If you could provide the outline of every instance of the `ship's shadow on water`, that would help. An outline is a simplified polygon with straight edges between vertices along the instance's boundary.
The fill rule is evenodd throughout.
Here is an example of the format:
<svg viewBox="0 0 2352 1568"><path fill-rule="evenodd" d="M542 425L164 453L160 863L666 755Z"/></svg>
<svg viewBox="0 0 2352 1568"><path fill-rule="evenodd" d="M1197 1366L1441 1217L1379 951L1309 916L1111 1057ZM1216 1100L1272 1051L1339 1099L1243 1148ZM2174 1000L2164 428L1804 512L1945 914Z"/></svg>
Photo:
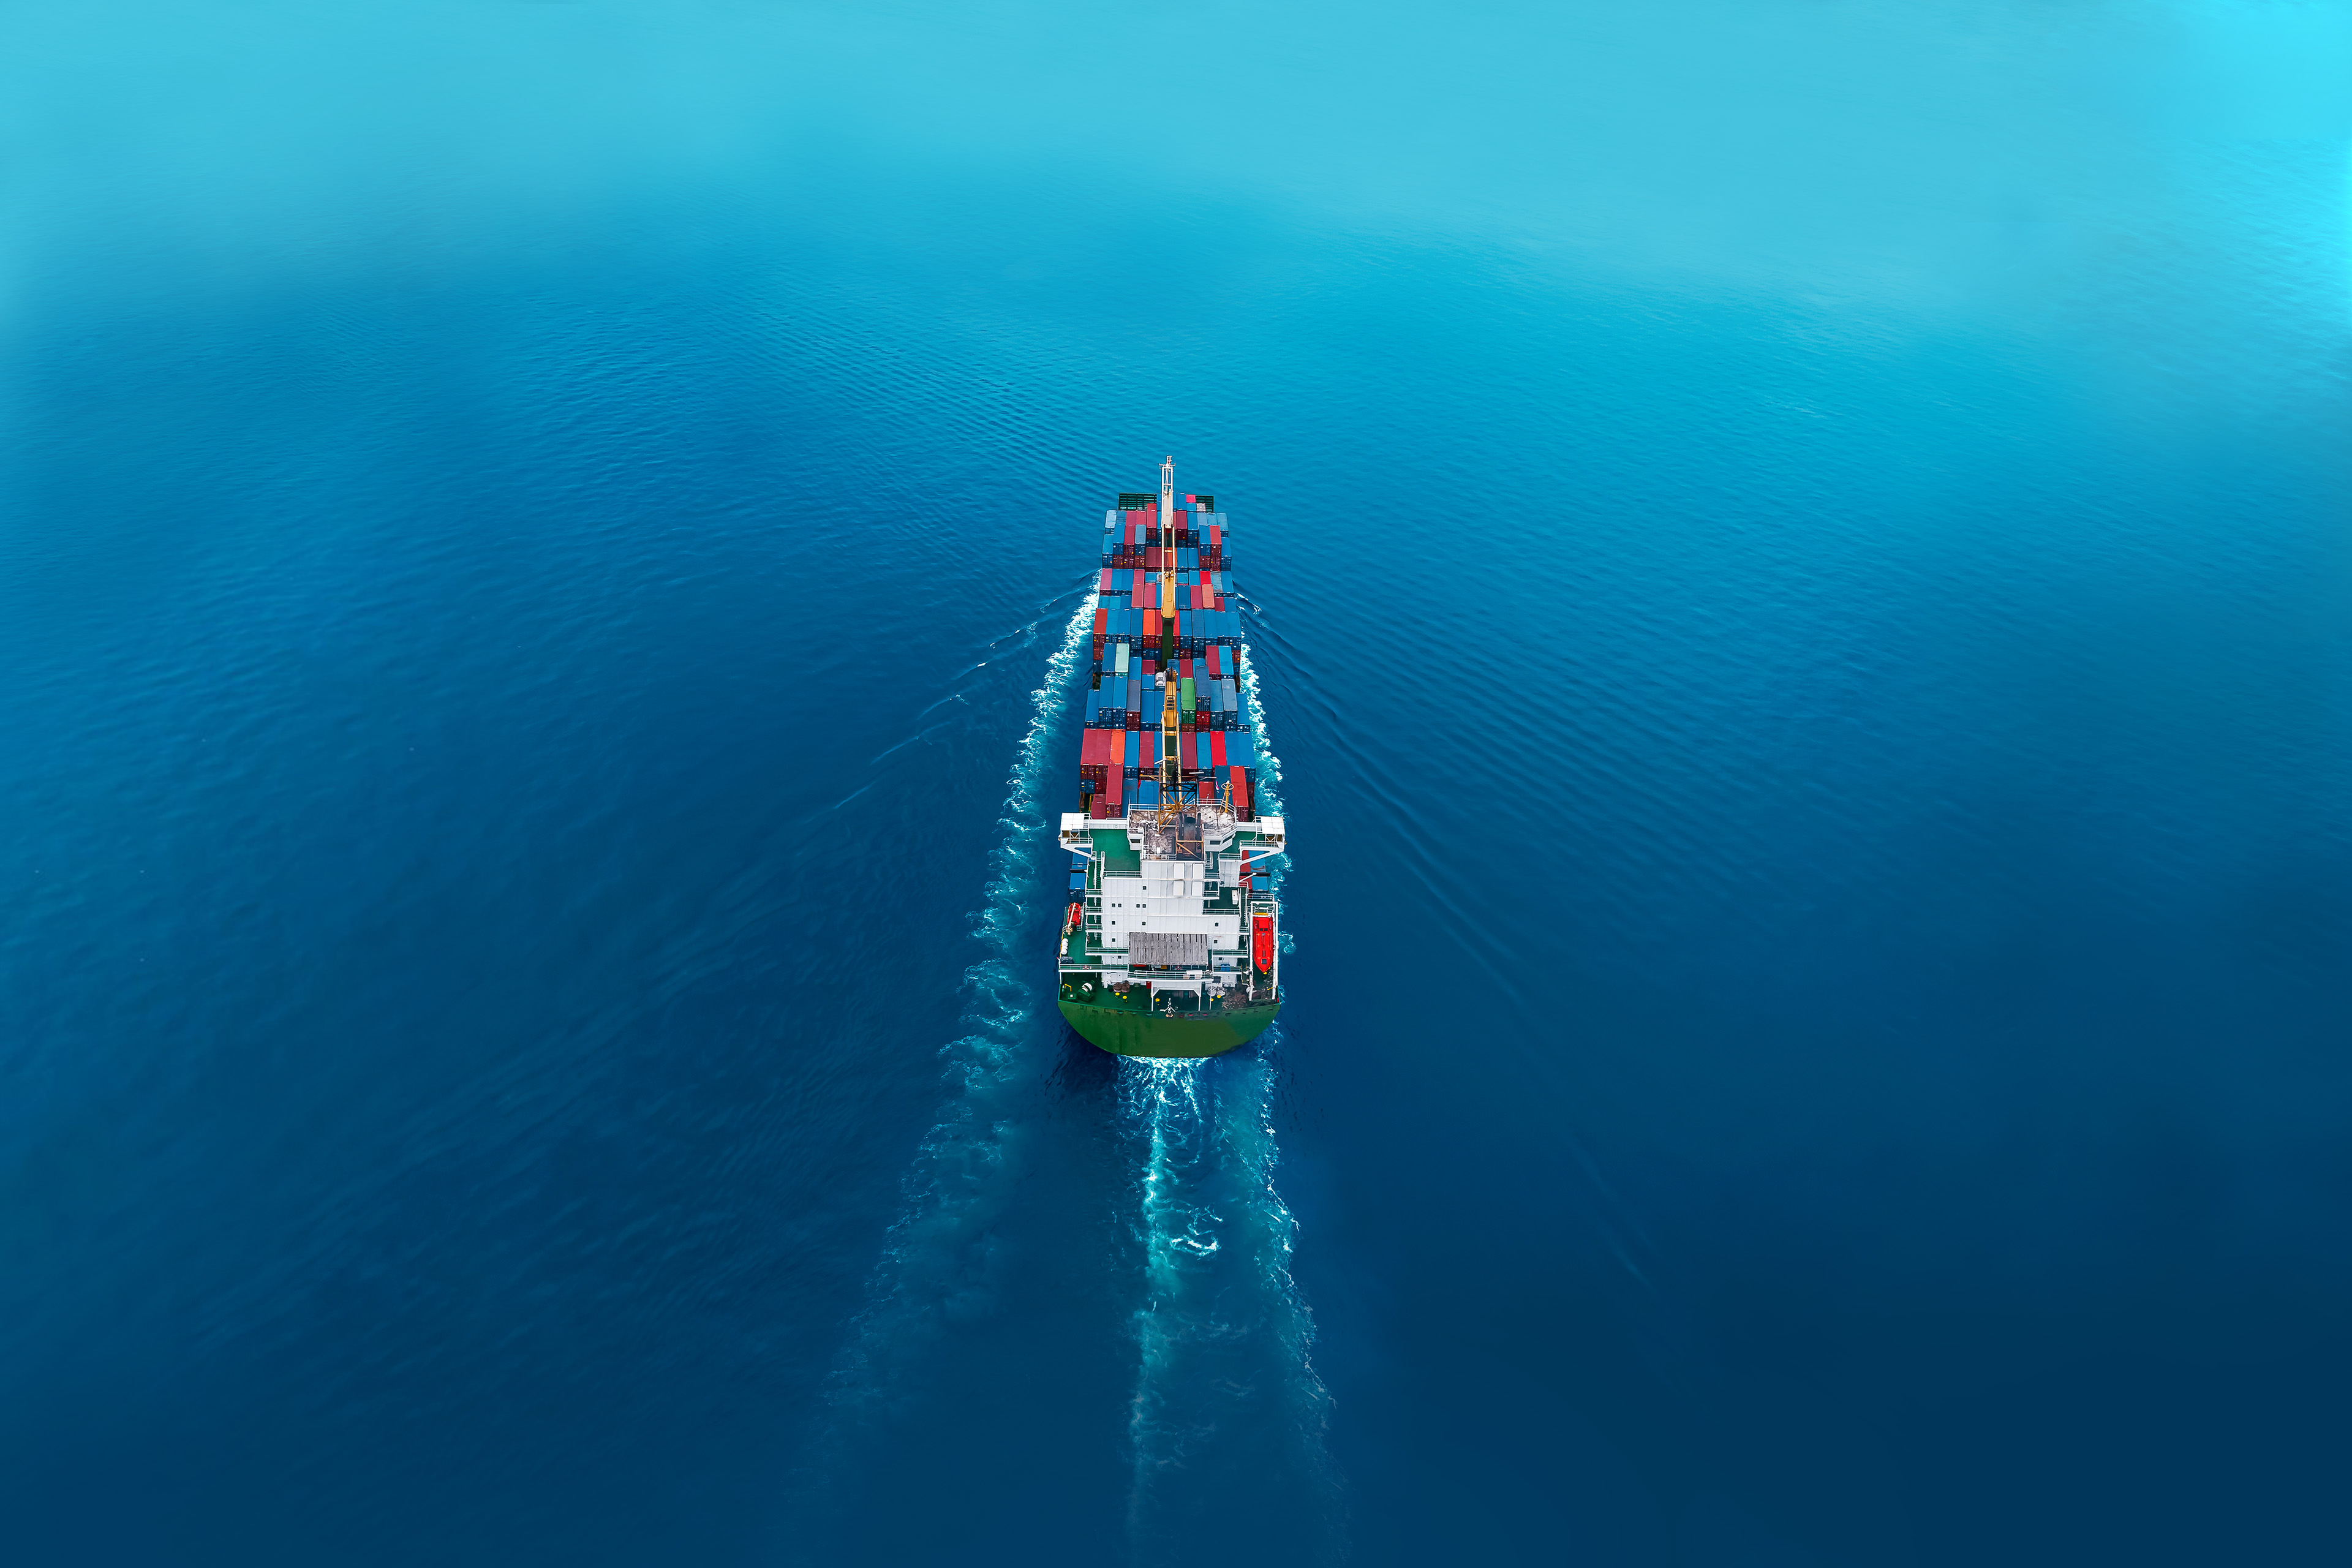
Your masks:
<svg viewBox="0 0 2352 1568"><path fill-rule="evenodd" d="M1065 1024L1060 1034L1059 1049L1046 1080L1047 1089L1056 1100L1066 1100L1081 1105L1108 1108L1114 1104L1119 1080L1120 1058L1092 1044Z"/></svg>

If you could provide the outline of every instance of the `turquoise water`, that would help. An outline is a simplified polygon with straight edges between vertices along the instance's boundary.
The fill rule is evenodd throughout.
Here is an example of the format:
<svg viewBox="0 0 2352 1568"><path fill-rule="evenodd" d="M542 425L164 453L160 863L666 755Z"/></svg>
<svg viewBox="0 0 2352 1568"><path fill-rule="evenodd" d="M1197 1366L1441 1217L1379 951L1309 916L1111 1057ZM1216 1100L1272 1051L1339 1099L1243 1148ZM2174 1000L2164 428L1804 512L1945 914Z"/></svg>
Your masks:
<svg viewBox="0 0 2352 1568"><path fill-rule="evenodd" d="M14 890L0 959L0 1551L24 1563L2172 1563L2342 1562L2352 1278L2352 136L2343 7L1700 5L1519 7L288 4L16 5L1 14L0 873ZM1117 1064L1061 1029L1046 962L1063 870L1047 823L1074 804L1079 638L1101 510L1168 453L1234 517L1261 707L1291 834L1284 1020L1255 1047L1201 1067Z"/></svg>

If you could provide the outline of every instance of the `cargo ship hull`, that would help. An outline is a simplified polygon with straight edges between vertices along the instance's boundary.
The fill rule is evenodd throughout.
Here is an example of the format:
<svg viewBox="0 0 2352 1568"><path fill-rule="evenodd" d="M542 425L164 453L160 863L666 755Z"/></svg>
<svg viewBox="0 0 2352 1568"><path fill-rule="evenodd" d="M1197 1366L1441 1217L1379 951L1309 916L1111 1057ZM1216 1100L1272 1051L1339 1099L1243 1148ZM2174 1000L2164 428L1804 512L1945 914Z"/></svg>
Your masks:
<svg viewBox="0 0 2352 1568"><path fill-rule="evenodd" d="M1106 515L1077 779L1079 810L1062 814L1059 841L1070 854L1069 893L1058 944L1059 1009L1075 1032L1107 1052L1150 1058L1221 1055L1258 1037L1281 1009L1279 912L1266 863L1285 853L1285 823L1261 810L1261 751L1240 693L1241 618L1231 595L1230 521L1208 496L1174 496L1171 463L1162 465L1160 494L1128 494Z"/></svg>
<svg viewBox="0 0 2352 1568"><path fill-rule="evenodd" d="M1125 1056L1168 1058L1212 1057L1247 1043L1276 1020L1279 1003L1200 1014L1150 1015L1138 1009L1096 1006L1064 998L1058 1005L1064 1018L1079 1036L1105 1051Z"/></svg>

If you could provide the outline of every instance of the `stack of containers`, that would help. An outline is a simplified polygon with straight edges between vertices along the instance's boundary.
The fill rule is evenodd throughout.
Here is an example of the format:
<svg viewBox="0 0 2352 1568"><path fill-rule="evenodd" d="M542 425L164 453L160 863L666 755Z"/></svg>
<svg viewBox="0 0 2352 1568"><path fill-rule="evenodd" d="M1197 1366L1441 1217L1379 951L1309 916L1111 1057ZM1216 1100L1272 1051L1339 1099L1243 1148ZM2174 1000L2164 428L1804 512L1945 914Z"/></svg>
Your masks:
<svg viewBox="0 0 2352 1568"><path fill-rule="evenodd" d="M1224 735L1224 751L1232 795L1236 814L1246 819L1255 816L1253 795L1259 760L1253 733L1245 729L1237 728Z"/></svg>
<svg viewBox="0 0 2352 1568"><path fill-rule="evenodd" d="M1093 816L1118 818L1132 805L1157 805L1160 706L1166 693L1153 682L1156 676L1173 684L1181 719L1179 761L1189 795L1196 786L1204 800L1224 792L1239 815L1252 817L1258 752L1240 716L1237 660L1242 631L1238 611L1231 605L1230 525L1224 514L1193 505L1161 520L1156 504L1105 513L1104 564L1097 584L1098 605L1092 631L1093 666L1084 707L1080 792ZM1159 570L1164 561L1178 576L1173 596L1162 593ZM1161 658L1163 634L1175 643L1175 663Z"/></svg>
<svg viewBox="0 0 2352 1568"><path fill-rule="evenodd" d="M1156 745L1158 738L1156 730L1130 731L1128 736L1128 754L1131 770L1134 804L1146 806L1158 805L1156 782L1151 775L1156 765Z"/></svg>

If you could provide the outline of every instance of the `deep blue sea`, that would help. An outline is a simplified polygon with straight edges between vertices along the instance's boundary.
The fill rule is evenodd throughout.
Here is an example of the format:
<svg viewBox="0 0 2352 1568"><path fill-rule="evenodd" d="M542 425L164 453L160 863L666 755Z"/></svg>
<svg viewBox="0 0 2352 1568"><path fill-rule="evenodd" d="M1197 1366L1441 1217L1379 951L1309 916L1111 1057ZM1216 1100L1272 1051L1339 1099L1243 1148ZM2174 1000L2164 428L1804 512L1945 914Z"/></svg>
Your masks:
<svg viewBox="0 0 2352 1568"><path fill-rule="evenodd" d="M12 0L0 16L0 1561L29 1568L466 1565L1811 1568L2343 1564L2352 1553L2352 7L2330 5L1749 0L1466 5L707 0ZM1288 828L1285 1016L1256 1046L1194 1068L1116 1062L1061 1026L1050 970L1100 514L1166 455L1232 517L1261 713Z"/></svg>

